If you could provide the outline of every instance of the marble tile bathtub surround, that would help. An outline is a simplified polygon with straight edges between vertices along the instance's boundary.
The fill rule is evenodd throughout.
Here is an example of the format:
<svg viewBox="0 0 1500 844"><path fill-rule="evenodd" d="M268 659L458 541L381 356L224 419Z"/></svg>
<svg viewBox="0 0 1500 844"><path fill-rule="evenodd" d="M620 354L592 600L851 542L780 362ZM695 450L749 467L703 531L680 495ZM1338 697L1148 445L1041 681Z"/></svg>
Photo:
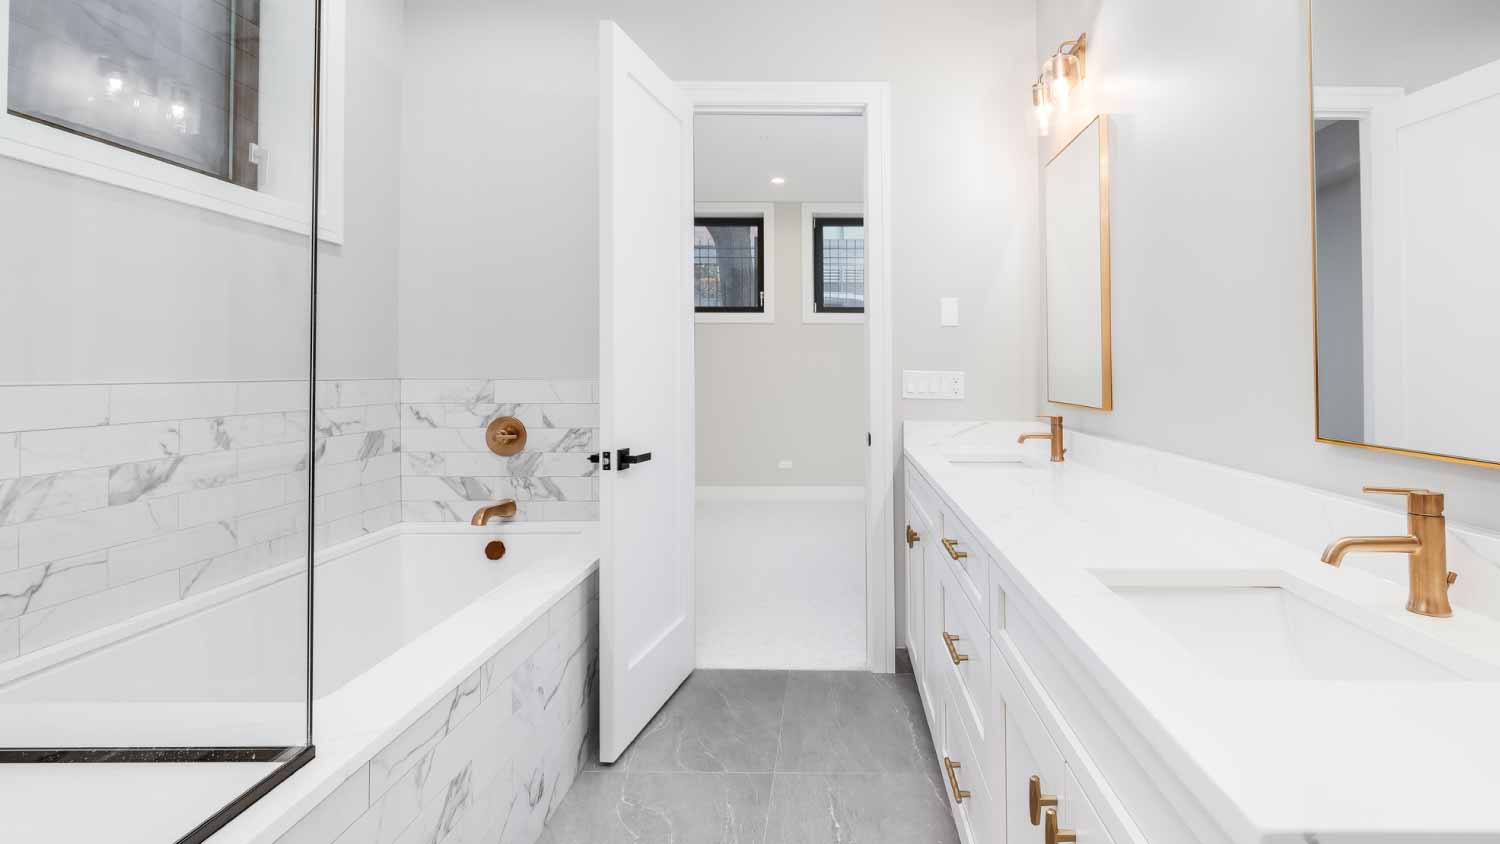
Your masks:
<svg viewBox="0 0 1500 844"><path fill-rule="evenodd" d="M0 661L24 655L304 556L307 540L307 381L291 380L0 386ZM399 383L394 379L319 382L316 419L318 492L313 530L319 548L400 522Z"/></svg>
<svg viewBox="0 0 1500 844"><path fill-rule="evenodd" d="M405 379L401 382L402 510L404 521L468 521L478 506L508 497L518 501L518 518L530 520L596 520L598 516L598 481L588 455L597 449L599 413L597 381L578 379ZM506 415L518 417L529 429L526 450L513 457L498 457L485 448L484 431L491 420Z"/></svg>
<svg viewBox="0 0 1500 844"><path fill-rule="evenodd" d="M487 842L491 844L532 844L542 833L543 826L572 786L594 744L598 677L597 578L596 574L580 585L388 744L277 840L277 844L418 844L430 842Z"/></svg>

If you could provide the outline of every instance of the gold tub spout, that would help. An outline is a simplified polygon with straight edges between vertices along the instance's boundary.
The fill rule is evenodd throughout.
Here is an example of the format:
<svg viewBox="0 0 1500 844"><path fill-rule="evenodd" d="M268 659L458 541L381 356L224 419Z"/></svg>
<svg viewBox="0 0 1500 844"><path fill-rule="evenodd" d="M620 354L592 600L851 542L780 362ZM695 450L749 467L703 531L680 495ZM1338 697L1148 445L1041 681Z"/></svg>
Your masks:
<svg viewBox="0 0 1500 844"><path fill-rule="evenodd" d="M517 512L517 503L512 499L505 499L493 505L480 508L474 515L471 521L472 526L483 526L491 519L497 517L504 519L513 518Z"/></svg>

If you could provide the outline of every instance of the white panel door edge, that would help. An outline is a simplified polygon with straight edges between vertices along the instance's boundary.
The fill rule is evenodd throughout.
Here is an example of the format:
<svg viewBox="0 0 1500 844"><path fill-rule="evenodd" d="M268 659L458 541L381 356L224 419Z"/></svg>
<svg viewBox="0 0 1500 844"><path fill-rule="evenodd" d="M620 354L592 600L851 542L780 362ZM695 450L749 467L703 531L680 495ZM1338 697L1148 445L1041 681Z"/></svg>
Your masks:
<svg viewBox="0 0 1500 844"><path fill-rule="evenodd" d="M695 659L694 576L693 568L694 468L692 237L693 209L693 110L688 98L613 22L600 22L600 415L600 680L600 760L614 762L693 669ZM621 449L652 453L651 461L630 466L621 459Z"/></svg>

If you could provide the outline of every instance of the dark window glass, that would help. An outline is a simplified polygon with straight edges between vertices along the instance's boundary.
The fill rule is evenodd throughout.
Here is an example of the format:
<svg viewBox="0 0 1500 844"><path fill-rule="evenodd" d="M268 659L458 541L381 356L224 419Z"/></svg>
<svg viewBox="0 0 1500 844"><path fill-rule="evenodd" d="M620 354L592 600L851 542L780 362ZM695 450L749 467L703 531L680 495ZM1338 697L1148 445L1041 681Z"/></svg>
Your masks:
<svg viewBox="0 0 1500 844"><path fill-rule="evenodd" d="M813 257L815 310L820 313L863 313L865 300L865 234L863 218L815 218L813 227L814 249Z"/></svg>
<svg viewBox="0 0 1500 844"><path fill-rule="evenodd" d="M250 162L250 147L258 138L259 0L9 0L8 112L243 186L257 187L256 166Z"/></svg>
<svg viewBox="0 0 1500 844"><path fill-rule="evenodd" d="M758 218L699 218L695 221L694 253L695 306L697 311L712 313L760 313L764 312L763 221Z"/></svg>

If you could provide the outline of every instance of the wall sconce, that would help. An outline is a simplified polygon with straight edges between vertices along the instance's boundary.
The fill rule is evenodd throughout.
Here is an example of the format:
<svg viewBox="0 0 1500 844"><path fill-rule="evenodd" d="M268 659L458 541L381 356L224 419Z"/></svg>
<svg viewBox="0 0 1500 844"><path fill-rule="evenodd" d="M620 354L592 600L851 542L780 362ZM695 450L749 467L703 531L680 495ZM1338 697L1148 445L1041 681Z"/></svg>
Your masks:
<svg viewBox="0 0 1500 844"><path fill-rule="evenodd" d="M1065 107L1072 89L1082 82L1085 76L1085 59L1087 36L1085 32L1074 40L1063 42L1055 53L1044 62L1041 74L1032 87L1033 104L1037 114L1040 132L1044 136L1048 134L1051 115L1056 106Z"/></svg>

